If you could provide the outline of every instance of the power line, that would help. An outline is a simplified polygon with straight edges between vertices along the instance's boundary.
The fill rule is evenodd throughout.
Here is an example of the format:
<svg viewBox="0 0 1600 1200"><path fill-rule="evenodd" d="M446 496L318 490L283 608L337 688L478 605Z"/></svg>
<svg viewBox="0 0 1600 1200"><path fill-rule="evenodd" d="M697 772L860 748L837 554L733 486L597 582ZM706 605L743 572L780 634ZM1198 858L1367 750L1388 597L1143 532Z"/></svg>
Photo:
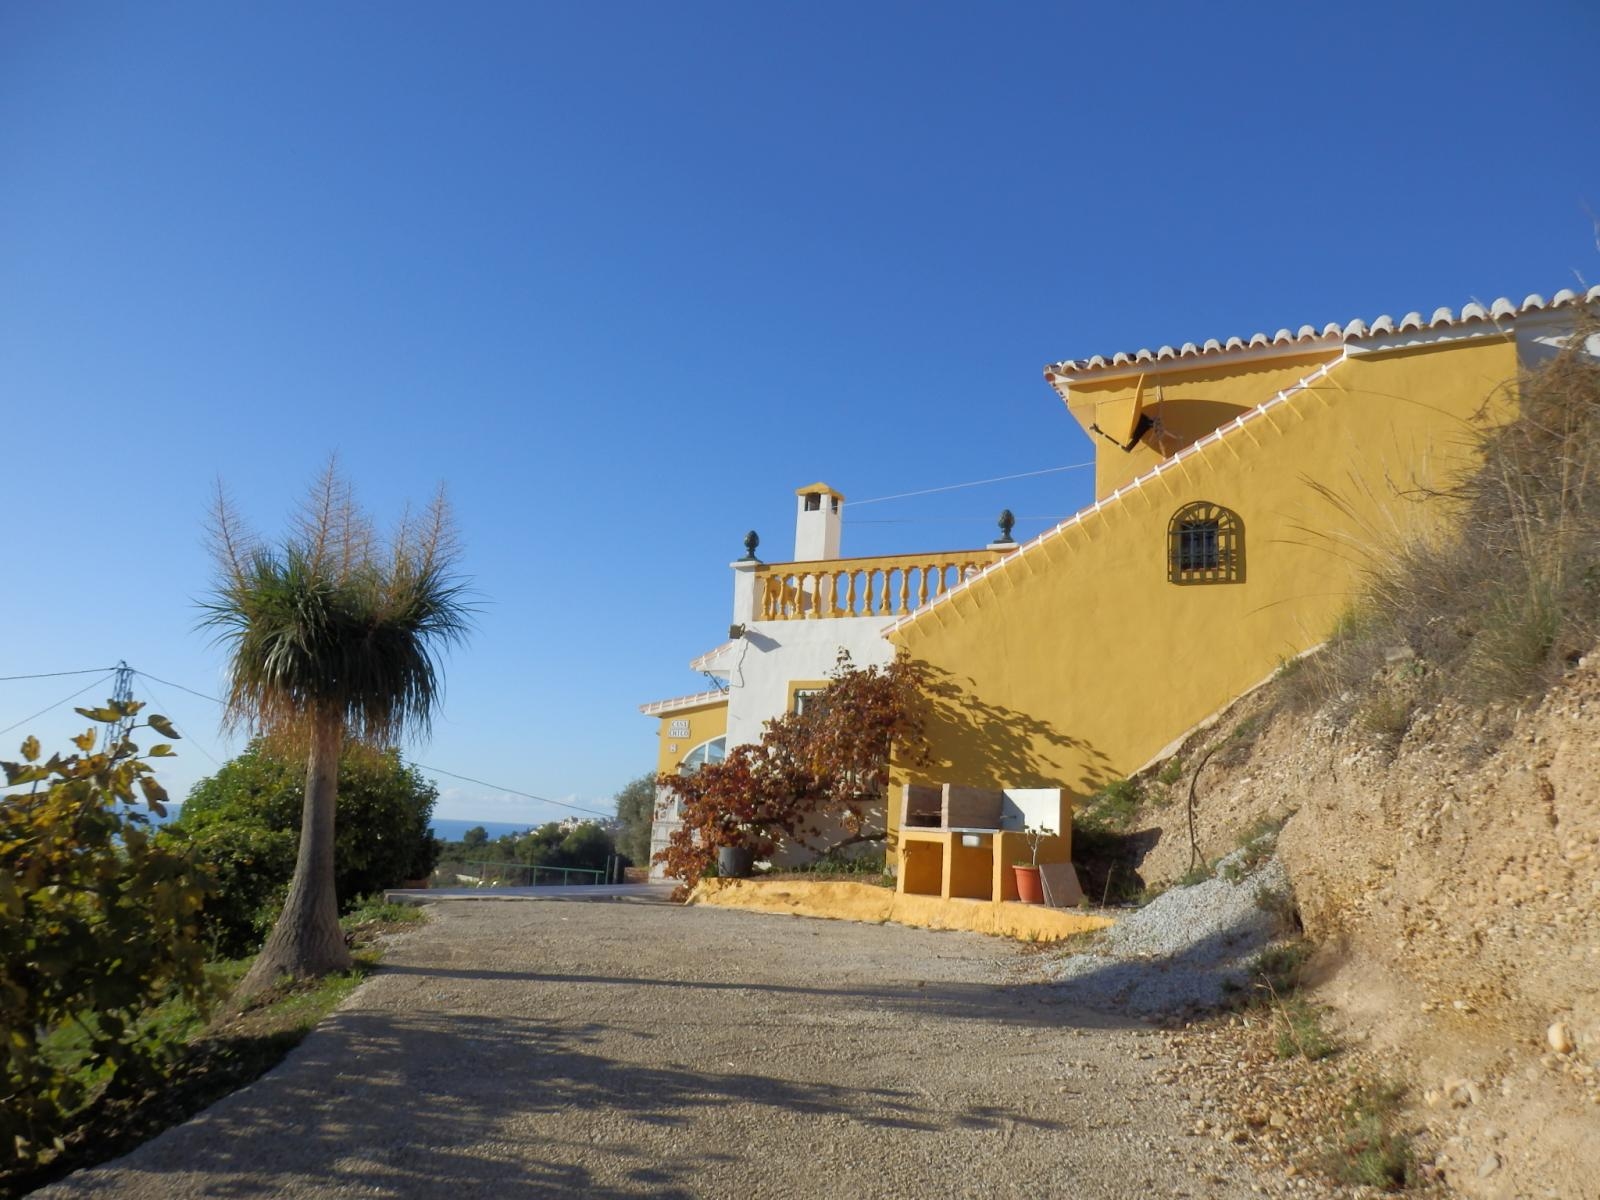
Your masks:
<svg viewBox="0 0 1600 1200"><path fill-rule="evenodd" d="M154 682L173 687L196 697L207 700L220 706L225 706L225 701L169 680L162 679L142 670L135 669L135 673Z"/></svg>
<svg viewBox="0 0 1600 1200"><path fill-rule="evenodd" d="M538 802L608 819L616 814L541 796L419 763L412 762L419 769ZM157 677L141 669L135 669L133 673L149 681L171 687L221 706L226 703L222 700L175 682ZM70 700L96 686L100 679L68 697L0 732L0 736ZM221 765L197 740L190 739L219 769Z"/></svg>
<svg viewBox="0 0 1600 1200"><path fill-rule="evenodd" d="M992 525L997 522L994 516L977 517L973 516L953 516L949 517L918 517L854 520L849 523L856 525L939 524L949 521L956 522L981 522ZM1037 521L1051 523L1058 522L1065 518L1058 516L1030 516L1021 515L1013 517L1017 523Z"/></svg>
<svg viewBox="0 0 1600 1200"><path fill-rule="evenodd" d="M115 672L111 672L66 697L51 704L35 713L0 730L0 736L7 734L87 692L103 683L112 677Z"/></svg>
<svg viewBox="0 0 1600 1200"><path fill-rule="evenodd" d="M73 671L65 671L7 676L0 676L0 682L4 682L51 678L89 674L104 674L115 670L114 666Z"/></svg>
<svg viewBox="0 0 1600 1200"><path fill-rule="evenodd" d="M858 508L864 505L922 496L1057 473L1091 467L1095 465L1093 461L1080 463L955 484L851 502L849 507Z"/></svg>
<svg viewBox="0 0 1600 1200"><path fill-rule="evenodd" d="M536 801L608 819L613 818L615 814L544 797L433 767L413 761L412 765L421 770L428 771L462 781Z"/></svg>
<svg viewBox="0 0 1600 1200"><path fill-rule="evenodd" d="M224 766L191 732L186 739L197 748L216 767L220 770ZM171 711L171 706L154 693L153 688L148 688L153 698L165 708ZM155 681L153 677L142 671L133 672L148 682ZM175 687L180 686L175 684L169 684Z"/></svg>

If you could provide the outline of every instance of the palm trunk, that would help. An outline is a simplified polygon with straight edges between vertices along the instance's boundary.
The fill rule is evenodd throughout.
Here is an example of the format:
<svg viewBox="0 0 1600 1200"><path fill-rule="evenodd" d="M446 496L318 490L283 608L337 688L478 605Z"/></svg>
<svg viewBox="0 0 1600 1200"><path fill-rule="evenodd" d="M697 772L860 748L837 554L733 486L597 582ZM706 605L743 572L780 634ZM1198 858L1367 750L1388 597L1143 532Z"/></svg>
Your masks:
<svg viewBox="0 0 1600 1200"><path fill-rule="evenodd" d="M242 998L269 987L282 977L313 978L353 966L339 925L335 881L335 820L338 766L343 737L343 723L336 717L315 719L311 732L301 829L296 866L282 912L259 956L235 993Z"/></svg>

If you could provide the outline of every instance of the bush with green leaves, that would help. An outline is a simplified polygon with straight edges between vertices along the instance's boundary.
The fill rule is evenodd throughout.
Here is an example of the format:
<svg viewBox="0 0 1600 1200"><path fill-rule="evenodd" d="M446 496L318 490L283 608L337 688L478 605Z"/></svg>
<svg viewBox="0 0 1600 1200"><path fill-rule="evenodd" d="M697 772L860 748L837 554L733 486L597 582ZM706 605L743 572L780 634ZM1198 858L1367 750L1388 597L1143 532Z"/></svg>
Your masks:
<svg viewBox="0 0 1600 1200"><path fill-rule="evenodd" d="M511 839L509 861L528 865L602 870L615 849L611 836L598 824L585 821L571 828L565 828L559 823L548 823L523 835Z"/></svg>
<svg viewBox="0 0 1600 1200"><path fill-rule="evenodd" d="M194 785L170 836L184 839L218 882L217 896L205 907L206 925L219 953L241 954L255 950L271 927L293 872L303 806L305 775L303 764L275 755L267 744L257 741L215 774ZM439 849L429 827L438 789L391 750L377 752L351 745L340 758L335 841L335 885L341 909L361 897L429 874Z"/></svg>
<svg viewBox="0 0 1600 1200"><path fill-rule="evenodd" d="M146 727L165 739L178 736L163 716L136 722L141 703L112 701L104 708L76 710L114 730L110 744L99 751L94 728L73 739L78 752L41 759L40 743L30 736L21 746L21 760L2 763L8 787L31 785L31 791L9 794L0 805L0 1100L0 1142L19 1166L35 1163L55 1152L74 1115L102 1091L116 1094L152 1077L164 1049L143 1022L154 1007L176 994L201 1007L208 999L200 913L209 885L187 851L152 836L150 820L133 806L142 803L163 817L166 795L131 736ZM159 741L142 754L158 758L172 754L170 745Z"/></svg>
<svg viewBox="0 0 1600 1200"><path fill-rule="evenodd" d="M655 815L657 786L654 772L648 772L626 784L615 796L616 816L620 829L615 839L617 851L626 856L633 865L643 866L649 861L652 827Z"/></svg>

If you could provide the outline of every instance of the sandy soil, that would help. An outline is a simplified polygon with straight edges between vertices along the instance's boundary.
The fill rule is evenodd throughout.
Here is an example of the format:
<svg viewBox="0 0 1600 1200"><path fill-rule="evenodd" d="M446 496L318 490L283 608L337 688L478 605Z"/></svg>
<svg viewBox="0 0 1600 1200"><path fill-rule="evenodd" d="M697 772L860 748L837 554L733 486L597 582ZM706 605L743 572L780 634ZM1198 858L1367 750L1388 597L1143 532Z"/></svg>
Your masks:
<svg viewBox="0 0 1600 1200"><path fill-rule="evenodd" d="M1427 1156L1454 1192L1480 1200L1600 1196L1600 880L1600 653L1585 658L1541 703L1516 710L1449 703L1417 713L1399 740L1384 740L1333 705L1315 714L1273 713L1271 688L1241 701L1181 751L1187 763L1231 731L1250 724L1254 737L1233 738L1207 767L1197 790L1199 838L1206 859L1231 851L1255 821L1292 814L1277 843L1309 935L1321 948L1313 969L1314 999L1332 1006L1339 1037L1387 1059L1386 1076L1410 1083L1409 1112ZM1155 845L1141 865L1146 880L1171 880L1188 864L1182 780L1168 805L1147 813Z"/></svg>
<svg viewBox="0 0 1600 1200"><path fill-rule="evenodd" d="M1056 988L994 981L1026 971L1027 955L1013 943L973 935L627 902L440 903L432 921L393 946L382 970L271 1074L122 1159L35 1193L46 1197L316 1197L757 1196L1070 1195L1079 1198L1248 1196L1253 1182L1230 1149L1189 1134L1198 1110L1153 1077L1166 1061L1159 1034L1111 1015L1067 1008Z"/></svg>

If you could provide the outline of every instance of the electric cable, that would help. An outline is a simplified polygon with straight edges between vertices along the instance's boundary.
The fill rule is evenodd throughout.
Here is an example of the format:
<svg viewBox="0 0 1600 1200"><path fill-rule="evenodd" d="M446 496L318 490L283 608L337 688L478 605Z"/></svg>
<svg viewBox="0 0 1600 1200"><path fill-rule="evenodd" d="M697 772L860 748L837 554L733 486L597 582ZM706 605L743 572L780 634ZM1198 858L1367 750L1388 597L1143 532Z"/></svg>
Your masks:
<svg viewBox="0 0 1600 1200"><path fill-rule="evenodd" d="M224 707L226 702L216 697L208 695L172 681L163 679L152 675L142 670L135 669L135 673L144 677L154 682L173 687L199 698L207 700Z"/></svg>
<svg viewBox="0 0 1600 1200"><path fill-rule="evenodd" d="M419 769L538 802L611 820L616 814L560 800L556 800L412 761L412 765ZM171 687L221 706L226 702L171 680L157 677L141 669L134 669L134 674L148 681ZM0 736L73 699L112 677L113 671L96 681L41 711L0 731ZM222 765L198 740L189 738L219 769ZM83 672L62 672L57 674L74 674Z"/></svg>
<svg viewBox="0 0 1600 1200"><path fill-rule="evenodd" d="M847 507L856 508L866 505L945 492L1092 467L1096 464L1092 461L1072 464L980 480L954 484L852 502Z"/></svg>
<svg viewBox="0 0 1600 1200"><path fill-rule="evenodd" d="M544 797L426 765L413 760L412 765L418 769L430 772L524 798L608 819L615 818L615 813L607 812Z"/></svg>
<svg viewBox="0 0 1600 1200"><path fill-rule="evenodd" d="M103 674L114 671L115 667L100 667L102 668L87 669L75 671L65 671L7 676L0 676L0 682L40 679L89 674Z"/></svg>
<svg viewBox="0 0 1600 1200"><path fill-rule="evenodd" d="M222 769L223 763L212 754L200 740L191 733L185 739L195 746L218 770ZM165 709L172 711L171 706L154 693L154 689L148 687L148 683L155 679L147 673L135 670L135 674L147 681L147 688L150 692L153 699ZM175 687L180 686L175 684L169 684Z"/></svg>
<svg viewBox="0 0 1600 1200"><path fill-rule="evenodd" d="M996 517L954 516L950 517L918 517L852 520L850 524L857 525L938 524L948 521L957 522L980 522L992 525L996 523ZM1018 515L1013 518L1017 523L1030 522L1041 522L1054 523L1065 519L1060 516L1032 516Z"/></svg>
<svg viewBox="0 0 1600 1200"><path fill-rule="evenodd" d="M101 678L79 689L68 696L49 705L35 713L20 720L0 730L0 737L38 718L63 705L112 678L114 671L108 673Z"/></svg>

